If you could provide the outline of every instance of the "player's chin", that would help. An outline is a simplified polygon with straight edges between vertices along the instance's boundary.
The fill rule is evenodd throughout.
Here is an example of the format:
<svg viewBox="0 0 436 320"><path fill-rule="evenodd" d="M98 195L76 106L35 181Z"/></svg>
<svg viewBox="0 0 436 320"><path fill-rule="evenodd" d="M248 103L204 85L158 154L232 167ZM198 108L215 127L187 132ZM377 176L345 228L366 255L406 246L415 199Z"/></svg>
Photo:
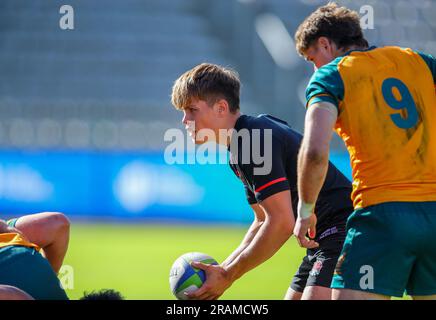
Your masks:
<svg viewBox="0 0 436 320"><path fill-rule="evenodd" d="M194 144L199 145L197 144L202 144L202 142L198 140L197 141L197 136L196 132L188 132L189 136Z"/></svg>
<svg viewBox="0 0 436 320"><path fill-rule="evenodd" d="M197 145L201 145L206 143L208 141L202 140L193 139L194 143Z"/></svg>
<svg viewBox="0 0 436 320"><path fill-rule="evenodd" d="M191 136L191 137L193 141L196 145L200 145L204 144L208 142L208 139L206 138L199 139L197 135L193 136Z"/></svg>

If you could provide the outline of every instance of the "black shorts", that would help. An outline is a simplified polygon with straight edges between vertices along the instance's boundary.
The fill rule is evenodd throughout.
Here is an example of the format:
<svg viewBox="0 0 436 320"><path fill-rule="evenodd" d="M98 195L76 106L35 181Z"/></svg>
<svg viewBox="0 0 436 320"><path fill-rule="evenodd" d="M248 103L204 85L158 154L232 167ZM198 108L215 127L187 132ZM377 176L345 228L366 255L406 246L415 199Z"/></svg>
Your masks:
<svg viewBox="0 0 436 320"><path fill-rule="evenodd" d="M294 291L302 293L307 286L318 286L330 288L331 283L336 264L342 250L343 243L346 235L345 230L341 230L318 241L320 247L313 249L308 249L307 253L294 277L290 286Z"/></svg>

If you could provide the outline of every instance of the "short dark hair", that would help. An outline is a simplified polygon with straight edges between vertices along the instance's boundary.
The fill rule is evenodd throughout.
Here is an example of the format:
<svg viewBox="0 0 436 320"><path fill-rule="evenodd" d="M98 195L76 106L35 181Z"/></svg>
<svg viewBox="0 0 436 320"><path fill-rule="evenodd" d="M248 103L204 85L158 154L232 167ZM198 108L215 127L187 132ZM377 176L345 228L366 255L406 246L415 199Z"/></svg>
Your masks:
<svg viewBox="0 0 436 320"><path fill-rule="evenodd" d="M84 295L78 300L124 300L124 298L121 294L121 293L112 289L104 289L97 291L93 291L89 293L84 291Z"/></svg>
<svg viewBox="0 0 436 320"><path fill-rule="evenodd" d="M360 17L358 13L345 7L339 7L335 2L331 2L326 5L320 7L304 20L302 24L298 28L295 34L296 49L300 55L303 55L310 46L321 37L325 37L334 42L339 49L345 49L353 45L361 47L368 47L368 42L364 37L360 22Z"/></svg>
<svg viewBox="0 0 436 320"><path fill-rule="evenodd" d="M204 100L211 106L220 99L224 99L228 102L230 111L234 113L239 110L240 98L240 80L238 74L233 70L218 65L207 63L203 63L186 72L175 81L172 91L172 103L176 109L183 110L187 108L193 99Z"/></svg>

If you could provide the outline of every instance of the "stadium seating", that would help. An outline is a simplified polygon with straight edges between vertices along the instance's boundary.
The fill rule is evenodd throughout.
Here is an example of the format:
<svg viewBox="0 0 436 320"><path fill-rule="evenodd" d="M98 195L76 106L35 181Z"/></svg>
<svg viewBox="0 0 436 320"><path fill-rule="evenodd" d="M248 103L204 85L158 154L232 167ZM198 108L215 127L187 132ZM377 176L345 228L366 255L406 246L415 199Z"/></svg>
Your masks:
<svg viewBox="0 0 436 320"><path fill-rule="evenodd" d="M7 0L0 2L0 28L2 45L0 64L4 81L0 84L0 109L9 111L2 115L2 126L8 133L0 143L14 145L14 139L9 139L17 119L25 128L36 132L50 120L57 122L62 134L58 147L75 147L68 144L77 133L67 125L73 121L80 121L90 128L89 143L81 147L98 148L106 146L124 147L118 143L94 144L94 131L99 131L102 123L112 123L109 127L119 135L123 134L122 128L133 121L138 126L144 128L142 136L151 144L137 144L141 147L158 148L163 144L162 132L165 126L172 127L180 120L180 114L170 110L170 97L172 83L182 72L204 60L226 64L221 52L220 43L206 33L207 25L205 19L192 13L187 0L154 0L150 1L128 0L123 1L111 0L105 2L80 0L69 1L74 10L74 30L61 30L59 24L61 3L42 1ZM28 144L38 147L40 143L36 140ZM117 138L120 142L130 140L122 136ZM71 137L64 136L69 132Z"/></svg>
<svg viewBox="0 0 436 320"><path fill-rule="evenodd" d="M171 86L176 77L189 68L204 61L218 63L237 68L243 81L242 99L244 111L248 113L271 113L285 119L298 130L302 130L304 115L304 88L312 72L312 67L300 58L295 66L284 68L276 64L257 29L259 17L270 13L282 21L291 38L304 17L326 1L316 0L129 0L117 1L76 0L66 1L73 7L75 15L75 30L61 30L59 9L63 2L36 0L1 0L0 5L0 64L3 80L0 84L0 146L59 148L160 149L164 144L162 135L165 130L180 122L180 114L170 108ZM375 29L364 31L372 45L397 44L436 54L436 10L435 1L424 0L412 1L341 0L337 1L359 11L362 6L371 5L374 10Z"/></svg>

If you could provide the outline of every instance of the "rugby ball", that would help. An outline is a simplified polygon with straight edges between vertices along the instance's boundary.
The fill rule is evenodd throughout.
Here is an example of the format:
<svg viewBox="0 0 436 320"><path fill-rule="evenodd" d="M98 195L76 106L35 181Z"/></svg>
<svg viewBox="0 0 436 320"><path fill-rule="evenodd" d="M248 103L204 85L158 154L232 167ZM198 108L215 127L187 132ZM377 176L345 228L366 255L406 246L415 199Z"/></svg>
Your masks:
<svg viewBox="0 0 436 320"><path fill-rule="evenodd" d="M215 259L203 253L191 252L192 253L187 253L179 257L174 263L171 268L169 278L170 288L175 297L180 300L189 300L185 293L190 293L200 288L206 280L206 276L204 271L191 266L191 262L194 261L201 262L205 264L210 264L217 265L218 263Z"/></svg>

